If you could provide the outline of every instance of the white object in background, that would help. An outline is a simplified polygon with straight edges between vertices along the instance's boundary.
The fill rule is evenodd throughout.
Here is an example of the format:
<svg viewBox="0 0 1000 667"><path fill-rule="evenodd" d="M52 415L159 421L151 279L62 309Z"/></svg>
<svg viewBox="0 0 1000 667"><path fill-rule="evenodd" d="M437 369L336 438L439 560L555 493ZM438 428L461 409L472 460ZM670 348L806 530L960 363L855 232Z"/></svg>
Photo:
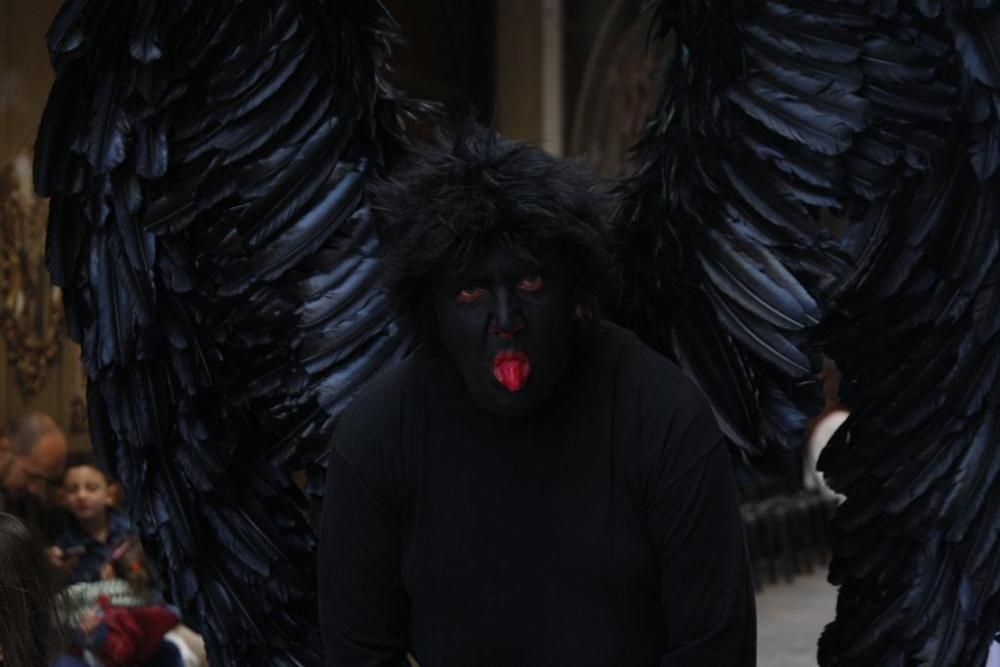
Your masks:
<svg viewBox="0 0 1000 667"><path fill-rule="evenodd" d="M178 635L172 631L166 633L163 637L163 641L173 644L179 651L184 667L200 667L200 662L198 658L192 651L184 640Z"/></svg>
<svg viewBox="0 0 1000 667"><path fill-rule="evenodd" d="M995 640L991 644L985 667L1000 667L1000 633L998 633Z"/></svg>
<svg viewBox="0 0 1000 667"><path fill-rule="evenodd" d="M844 501L845 497L832 491L825 482L822 474L817 468L817 463L822 450L832 438L839 427L847 420L849 413L841 408L830 412L820 419L813 429L807 441L803 480L804 488L811 490L818 490L825 497L835 498L840 502Z"/></svg>

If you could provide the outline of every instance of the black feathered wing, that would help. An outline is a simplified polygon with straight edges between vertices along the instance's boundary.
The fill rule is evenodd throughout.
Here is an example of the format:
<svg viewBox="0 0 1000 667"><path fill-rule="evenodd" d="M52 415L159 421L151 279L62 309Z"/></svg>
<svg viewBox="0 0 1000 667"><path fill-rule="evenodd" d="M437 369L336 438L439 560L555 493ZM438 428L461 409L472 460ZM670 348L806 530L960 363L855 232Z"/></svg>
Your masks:
<svg viewBox="0 0 1000 667"><path fill-rule="evenodd" d="M910 179L899 193L872 206L859 224L858 266L836 293L820 333L826 351L837 360L846 380L845 399L854 411L819 460L830 484L848 497L837 513L831 580L840 585L837 617L819 641L822 665L919 664L936 666L985 664L990 638L1000 625L1000 174L1000 7L995 3L922 3L885 12L885 18L920 35L915 47L938 62L937 77L955 89L946 146L934 153L930 172Z"/></svg>
<svg viewBox="0 0 1000 667"><path fill-rule="evenodd" d="M205 636L213 665L311 665L321 661L315 590L315 538L306 518L306 499L290 476L297 469L321 476L322 458L336 416L370 376L405 352L405 341L386 311L373 257L378 242L363 197L366 180L405 147L395 101L381 76L393 25L379 3L282 1L168 2L121 3L69 0L56 18L47 37L56 77L36 145L36 188L52 198L47 252L53 278L63 289L71 335L82 345L94 448L124 485L129 511L173 601Z"/></svg>
<svg viewBox="0 0 1000 667"><path fill-rule="evenodd" d="M821 319L823 295L849 264L818 218L821 210L846 205L844 158L854 138L868 129L867 103L855 94L861 74L840 64L858 55L853 40L816 47L814 70L802 56L790 53L793 45L812 46L811 39L788 26L777 26L742 3L663 2L656 5L655 28L663 38L672 31L674 49L665 72L661 97L637 147L638 171L624 183L619 252L624 272L624 318L647 342L676 359L708 395L727 437L747 451L799 445L807 418L822 405L817 381L818 355L807 347L808 331Z"/></svg>
<svg viewBox="0 0 1000 667"><path fill-rule="evenodd" d="M674 355L707 393L729 437L743 446L797 445L809 405L812 354L822 349L843 367L853 413L821 462L833 487L849 498L838 513L831 578L841 585L837 619L824 634L820 654L822 665L982 664L991 631L1000 623L1000 520L997 346L998 290L996 176L1000 153L996 87L1000 79L1000 26L995 2L829 2L806 0L765 0L758 2L656 4L661 35L673 30L677 50L665 74L663 95L638 147L639 171L626 182L621 235L625 280L625 312L648 341ZM838 245L818 222L828 212L854 223Z"/></svg>

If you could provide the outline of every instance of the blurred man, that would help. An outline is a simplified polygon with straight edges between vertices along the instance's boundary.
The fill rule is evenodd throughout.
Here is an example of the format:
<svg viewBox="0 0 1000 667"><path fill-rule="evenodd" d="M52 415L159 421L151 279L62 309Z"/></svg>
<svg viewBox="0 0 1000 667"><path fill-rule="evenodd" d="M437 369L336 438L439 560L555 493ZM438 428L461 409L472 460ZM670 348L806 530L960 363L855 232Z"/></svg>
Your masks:
<svg viewBox="0 0 1000 667"><path fill-rule="evenodd" d="M40 510L55 499L49 496L49 490L59 483L66 462L67 446L64 434L49 416L41 412L32 412L12 418L0 434L0 510L17 514L43 528L39 515Z"/></svg>

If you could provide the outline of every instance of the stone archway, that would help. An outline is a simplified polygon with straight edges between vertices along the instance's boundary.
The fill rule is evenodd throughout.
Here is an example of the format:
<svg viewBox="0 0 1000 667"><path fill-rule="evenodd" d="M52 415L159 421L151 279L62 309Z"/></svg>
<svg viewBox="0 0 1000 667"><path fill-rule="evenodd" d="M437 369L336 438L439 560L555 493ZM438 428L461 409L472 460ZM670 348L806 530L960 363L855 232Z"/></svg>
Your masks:
<svg viewBox="0 0 1000 667"><path fill-rule="evenodd" d="M600 175L607 178L621 178L634 170L629 161L629 150L638 138L659 93L658 81L671 48L672 37L664 41L650 39L651 13L638 13L635 0L616 0L605 12L588 57L573 111L569 136L569 155L583 160Z"/></svg>

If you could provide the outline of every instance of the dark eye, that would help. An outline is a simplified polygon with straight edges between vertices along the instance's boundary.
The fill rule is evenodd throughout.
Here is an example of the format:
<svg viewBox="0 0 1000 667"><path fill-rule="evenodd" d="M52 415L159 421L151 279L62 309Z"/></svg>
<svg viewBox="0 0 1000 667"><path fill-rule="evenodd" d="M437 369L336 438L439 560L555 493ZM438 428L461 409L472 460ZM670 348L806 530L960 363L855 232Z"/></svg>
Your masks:
<svg viewBox="0 0 1000 667"><path fill-rule="evenodd" d="M460 304L466 304L478 302L480 300L485 296L486 292L482 287L467 287L458 291L456 298L456 302Z"/></svg>
<svg viewBox="0 0 1000 667"><path fill-rule="evenodd" d="M530 275L522 278L517 287L519 290L532 292L541 290L544 286L544 279L539 275Z"/></svg>

